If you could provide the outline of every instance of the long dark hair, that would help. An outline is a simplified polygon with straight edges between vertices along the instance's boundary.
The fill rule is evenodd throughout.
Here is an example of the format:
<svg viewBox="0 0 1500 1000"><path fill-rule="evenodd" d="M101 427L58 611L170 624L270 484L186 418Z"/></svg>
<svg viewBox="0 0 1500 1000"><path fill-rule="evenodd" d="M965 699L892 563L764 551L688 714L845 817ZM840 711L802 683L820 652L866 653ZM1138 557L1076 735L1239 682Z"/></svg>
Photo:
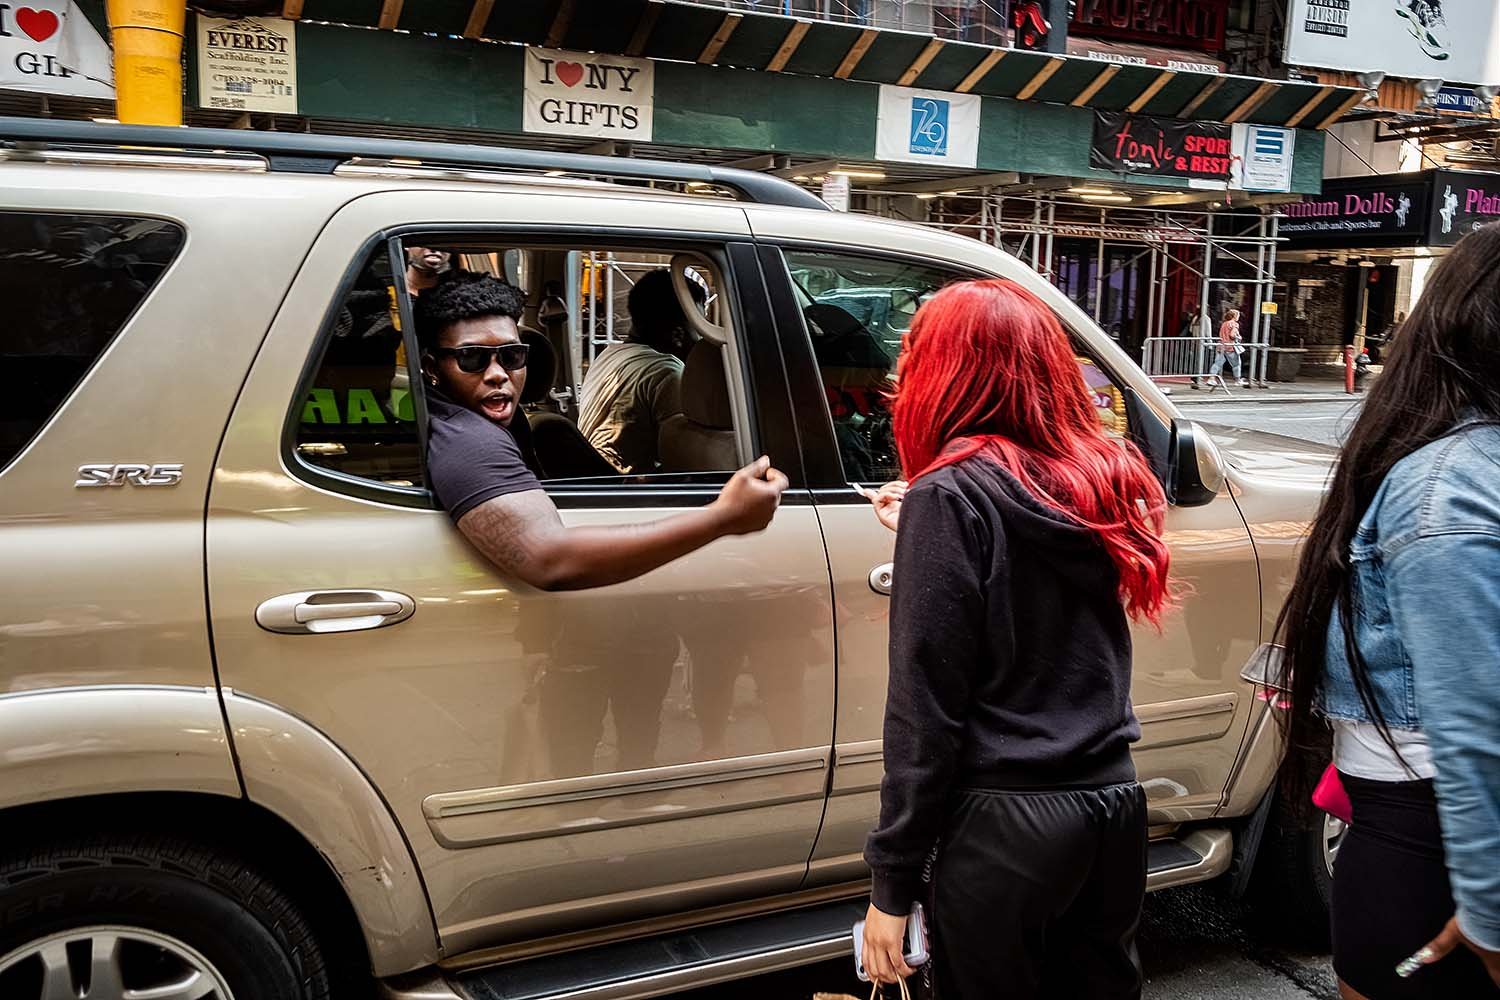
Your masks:
<svg viewBox="0 0 1500 1000"><path fill-rule="evenodd" d="M1326 747L1326 732L1313 716L1314 700L1326 674L1326 639L1334 608L1338 608L1344 647L1359 698L1386 744L1397 750L1375 695L1368 668L1355 646L1350 544L1382 481L1400 460L1449 433L1468 413L1500 421L1500 224L1490 224L1465 237L1435 269L1421 297L1397 333L1384 371L1369 393L1344 447L1328 492L1302 552L1297 577L1279 617L1276 632L1284 646L1291 675L1291 710L1286 719L1290 751L1283 778L1298 803L1314 770L1307 767L1307 754Z"/></svg>

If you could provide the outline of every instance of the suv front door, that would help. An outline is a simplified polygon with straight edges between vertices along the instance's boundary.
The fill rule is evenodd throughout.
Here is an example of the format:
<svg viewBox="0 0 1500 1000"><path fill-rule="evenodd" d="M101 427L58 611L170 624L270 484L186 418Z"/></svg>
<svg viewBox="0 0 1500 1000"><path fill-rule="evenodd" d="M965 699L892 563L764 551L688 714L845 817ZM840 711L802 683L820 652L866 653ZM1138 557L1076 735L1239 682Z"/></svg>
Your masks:
<svg viewBox="0 0 1500 1000"><path fill-rule="evenodd" d="M854 486L872 487L901 476L890 424L889 399L901 338L917 307L946 283L980 276L980 271L916 256L879 255L849 248L791 245L759 249L775 303L794 398L799 399L804 458L828 545L837 612L839 686L831 796L809 883L845 881L863 872L862 845L876 818L882 766L881 741L886 687L890 569L895 536L879 524ZM1175 580L1188 584L1181 608L1169 617L1160 635L1148 626L1134 629L1133 703L1144 733L1133 752L1155 825L1210 817L1217 810L1241 744L1252 704L1239 673L1258 645L1259 594L1255 555L1239 510L1227 491L1205 507L1169 510L1167 530ZM1084 330L1071 331L1089 384L1111 432L1125 433L1124 401ZM873 297L883 305L867 324L853 305ZM1032 289L1049 301L1051 288Z"/></svg>
<svg viewBox="0 0 1500 1000"><path fill-rule="evenodd" d="M783 382L744 214L734 206L528 193L392 192L359 198L335 217L314 246L266 338L230 422L214 478L208 525L208 579L215 649L231 727L243 698L268 702L315 726L362 770L387 803L413 849L447 953L795 889L802 883L822 812L832 734L833 694L831 593L818 523L805 489L794 488L766 533L719 542L628 584L581 593L546 594L501 577L461 536L423 487L416 410L402 400L403 385L421 385L416 369L402 368L373 389L358 387L360 367L330 368L322 345L380 328L391 267L379 264L394 226L493 232L507 240L608 242L610 219L642 247L686 245L721 266L735 329L736 414L749 442L801 480ZM713 475L674 482L609 481L546 487L569 524L635 523L713 499ZM409 599L414 613L391 626L294 634L265 628L264 602L289 595L293 623L310 604L367 602L377 616ZM321 421L332 427L310 443L304 428ZM527 277L530 305L543 294Z"/></svg>

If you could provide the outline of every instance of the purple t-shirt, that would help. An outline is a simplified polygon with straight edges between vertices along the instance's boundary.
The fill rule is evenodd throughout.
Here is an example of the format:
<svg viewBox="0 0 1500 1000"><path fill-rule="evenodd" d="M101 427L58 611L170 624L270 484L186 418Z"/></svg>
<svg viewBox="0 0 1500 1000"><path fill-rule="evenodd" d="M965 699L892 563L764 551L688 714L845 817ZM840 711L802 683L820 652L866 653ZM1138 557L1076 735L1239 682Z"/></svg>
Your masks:
<svg viewBox="0 0 1500 1000"><path fill-rule="evenodd" d="M459 406L438 392L428 390L429 436L427 454L427 473L430 485L439 503L455 522L475 507L495 497L542 488L530 459L529 426L523 413L517 411L508 429L469 409Z"/></svg>

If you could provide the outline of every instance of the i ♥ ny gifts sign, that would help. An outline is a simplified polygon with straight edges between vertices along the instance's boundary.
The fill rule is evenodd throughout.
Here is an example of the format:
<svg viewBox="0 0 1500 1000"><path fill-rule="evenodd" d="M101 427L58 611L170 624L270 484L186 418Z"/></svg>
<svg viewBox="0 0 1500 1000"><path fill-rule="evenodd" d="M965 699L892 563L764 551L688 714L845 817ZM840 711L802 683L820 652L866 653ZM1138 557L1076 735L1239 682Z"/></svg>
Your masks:
<svg viewBox="0 0 1500 1000"><path fill-rule="evenodd" d="M523 129L528 132L647 141L653 137L654 65L648 60L599 54L548 49L528 48L525 67Z"/></svg>
<svg viewBox="0 0 1500 1000"><path fill-rule="evenodd" d="M30 0L24 3L0 2L0 88L108 99L114 96L110 49L77 6L69 0Z"/></svg>

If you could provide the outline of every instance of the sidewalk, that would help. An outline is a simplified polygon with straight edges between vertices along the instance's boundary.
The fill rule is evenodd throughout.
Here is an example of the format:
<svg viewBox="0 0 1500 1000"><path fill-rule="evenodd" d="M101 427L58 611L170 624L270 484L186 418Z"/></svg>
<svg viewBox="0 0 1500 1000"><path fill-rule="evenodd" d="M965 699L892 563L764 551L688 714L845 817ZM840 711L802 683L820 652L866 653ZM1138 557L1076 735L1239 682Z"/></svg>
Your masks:
<svg viewBox="0 0 1500 1000"><path fill-rule="evenodd" d="M1187 377L1158 377L1153 380L1180 406L1199 404L1328 402L1355 401L1367 391L1371 383L1367 380L1359 392L1351 396L1345 393L1343 380L1323 377L1302 378L1290 383L1272 382L1263 387L1242 388L1226 377L1228 392L1216 386L1210 391L1206 382L1201 382L1198 390L1193 390Z"/></svg>

